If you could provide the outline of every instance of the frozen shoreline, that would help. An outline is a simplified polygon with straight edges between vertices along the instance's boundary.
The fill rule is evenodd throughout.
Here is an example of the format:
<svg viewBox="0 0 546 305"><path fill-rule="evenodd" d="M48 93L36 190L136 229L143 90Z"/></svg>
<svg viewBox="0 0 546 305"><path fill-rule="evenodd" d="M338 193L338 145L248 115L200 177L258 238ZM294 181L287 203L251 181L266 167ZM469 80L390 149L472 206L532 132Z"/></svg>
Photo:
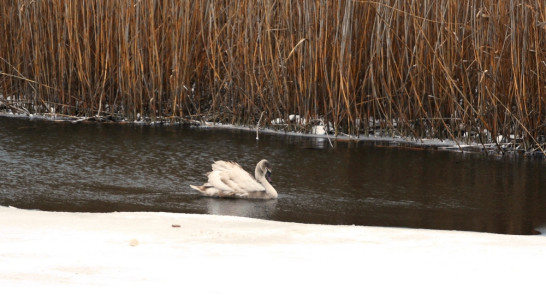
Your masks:
<svg viewBox="0 0 546 305"><path fill-rule="evenodd" d="M516 236L466 232L370 227L313 225L277 222L225 216L160 213L114 213L104 214L48 212L0 207L0 280L4 300L10 300L10 304L28 304L47 300L62 304L77 302L87 304L102 302L145 303L162 301L198 304L209 303L276 304L282 303L359 304L369 303L378 304L410 303L431 304L499 303L504 304L535 302L542 298L542 278L546 270L546 236Z"/></svg>
<svg viewBox="0 0 546 305"><path fill-rule="evenodd" d="M480 143L467 144L459 143L455 141L446 139L442 140L438 139L410 139L399 136L387 136L371 135L367 136L363 135L357 136L341 134L337 136L325 134L317 134L278 130L260 127L257 134L268 134L294 136L303 137L316 138L337 141L352 141L379 142L426 147L433 147L447 149L458 150L461 148L475 147L479 149ZM75 123L83 121L87 121L91 118L83 117L78 119L35 114L29 115L24 114L4 113L0 112L0 116L16 118L69 122ZM196 122L197 128L209 128L239 130L246 131L250 133L256 133L256 127L242 126L228 124L204 122ZM175 125L181 123L172 123L160 121L149 123L142 121L124 121L123 124L150 125Z"/></svg>
<svg viewBox="0 0 546 305"><path fill-rule="evenodd" d="M268 127L264 128L260 127L257 135L266 134L302 137L322 139L329 142L330 145L336 141L347 142L383 143L388 146L393 146L412 147L424 149L433 149L444 150L467 153L484 153L501 156L501 154L496 144L492 143L480 144L482 143L468 143L447 139L428 138L420 139L411 138L400 136L374 135L349 135L343 134L335 135L305 133L293 131L278 130ZM35 114L29 115L0 112L0 117L6 117L26 119L33 119L76 123L84 121L94 121L95 118L82 117L80 118L69 118ZM198 122L196 121L190 124L196 128L211 128L216 129L239 130L249 132L249 134L256 133L256 127L242 126L228 124L204 122ZM182 123L172 123L159 120L158 122L135 121L124 121L116 123L123 124L150 125L179 125ZM517 153L517 149L513 151L509 149L505 153L512 154ZM526 155L532 155L540 151L534 152L527 152ZM535 156L541 157L540 153ZM502 145L509 145L505 143Z"/></svg>

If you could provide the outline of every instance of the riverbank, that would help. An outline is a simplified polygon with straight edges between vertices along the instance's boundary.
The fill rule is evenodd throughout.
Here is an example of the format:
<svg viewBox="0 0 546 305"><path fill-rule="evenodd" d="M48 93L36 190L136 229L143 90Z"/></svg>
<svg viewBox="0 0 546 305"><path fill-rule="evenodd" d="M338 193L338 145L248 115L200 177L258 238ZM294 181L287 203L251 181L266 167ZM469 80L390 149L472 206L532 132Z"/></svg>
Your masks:
<svg viewBox="0 0 546 305"><path fill-rule="evenodd" d="M535 302L542 298L541 278L545 271L546 236L519 236L464 232L371 227L310 225L221 216L159 213L111 213L105 214L48 212L0 207L0 284L3 288L3 299L12 304L29 304L46 300L60 304L76 303L122 302L127 304L157 302L204 304L220 303L261 304L299 303L388 304L405 303L438 304L492 303L503 304Z"/></svg>
<svg viewBox="0 0 546 305"><path fill-rule="evenodd" d="M77 123L88 122L124 124L151 125L179 125L198 128L212 128L240 130L255 134L258 139L260 134L271 134L317 138L326 140L332 148L336 142L362 142L373 143L382 146L423 149L433 149L467 153L480 153L499 157L506 156L519 156L542 159L546 158L546 154L542 153L543 147L536 145L525 150L515 139L498 139L498 143L487 142L481 143L462 139L458 140L430 138L423 139L403 136L396 132L379 129L372 134L349 135L342 133L335 135L331 132L325 132L328 128L323 125L311 127L321 127L320 133L313 128L309 132L297 131L298 126L286 124L262 124L258 126L242 126L181 118L173 119L159 119L155 121L144 119L133 121L123 118L101 117L76 117L53 114L30 114L23 111L0 111L0 116L13 118L30 119ZM304 128L299 125L299 129Z"/></svg>

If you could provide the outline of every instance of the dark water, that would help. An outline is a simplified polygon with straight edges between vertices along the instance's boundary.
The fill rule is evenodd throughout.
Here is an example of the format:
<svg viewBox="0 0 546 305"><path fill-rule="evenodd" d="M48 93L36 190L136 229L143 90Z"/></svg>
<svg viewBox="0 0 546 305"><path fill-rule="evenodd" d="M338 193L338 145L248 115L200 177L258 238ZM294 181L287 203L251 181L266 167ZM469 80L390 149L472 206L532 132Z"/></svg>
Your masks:
<svg viewBox="0 0 546 305"><path fill-rule="evenodd" d="M180 127L119 125L84 123L59 123L0 117L0 205L55 211L109 212L114 211L157 211L233 215L292 222L406 227L478 231L517 234L533 234L534 228L546 224L546 162L523 160L493 160L482 156L445 152L387 148L361 143L337 143L333 149L322 139L262 134L257 142L254 134L242 131L202 129L187 129ZM213 160L234 160L252 173L256 162L266 157L273 165L273 185L280 194L276 201L226 200L199 197L188 185L202 184Z"/></svg>

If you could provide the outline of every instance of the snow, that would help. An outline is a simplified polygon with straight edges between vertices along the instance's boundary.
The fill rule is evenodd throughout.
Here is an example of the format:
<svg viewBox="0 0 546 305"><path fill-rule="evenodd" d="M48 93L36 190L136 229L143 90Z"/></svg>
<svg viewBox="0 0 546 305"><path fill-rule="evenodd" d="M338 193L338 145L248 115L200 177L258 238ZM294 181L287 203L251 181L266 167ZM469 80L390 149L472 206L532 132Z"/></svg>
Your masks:
<svg viewBox="0 0 546 305"><path fill-rule="evenodd" d="M228 304L472 304L519 304L542 300L542 280L546 271L546 236L515 236L480 233L371 227L314 225L277 222L235 217L162 213L113 213L105 214L49 212L0 207L0 284L3 300L10 300L5 304L29 304L40 302L63 304L91 304L104 303L143 304L147 303Z"/></svg>

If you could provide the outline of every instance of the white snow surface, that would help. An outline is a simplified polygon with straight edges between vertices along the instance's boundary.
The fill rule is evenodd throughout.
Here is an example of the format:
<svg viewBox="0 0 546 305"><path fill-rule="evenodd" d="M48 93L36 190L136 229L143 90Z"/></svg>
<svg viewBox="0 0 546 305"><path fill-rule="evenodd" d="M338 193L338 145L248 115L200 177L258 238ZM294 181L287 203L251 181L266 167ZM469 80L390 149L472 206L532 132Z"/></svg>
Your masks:
<svg viewBox="0 0 546 305"><path fill-rule="evenodd" d="M514 236L482 233L394 228L297 224L224 216L159 213L60 213L0 207L0 282L2 304L316 304L521 304L542 302L546 264L546 236Z"/></svg>

